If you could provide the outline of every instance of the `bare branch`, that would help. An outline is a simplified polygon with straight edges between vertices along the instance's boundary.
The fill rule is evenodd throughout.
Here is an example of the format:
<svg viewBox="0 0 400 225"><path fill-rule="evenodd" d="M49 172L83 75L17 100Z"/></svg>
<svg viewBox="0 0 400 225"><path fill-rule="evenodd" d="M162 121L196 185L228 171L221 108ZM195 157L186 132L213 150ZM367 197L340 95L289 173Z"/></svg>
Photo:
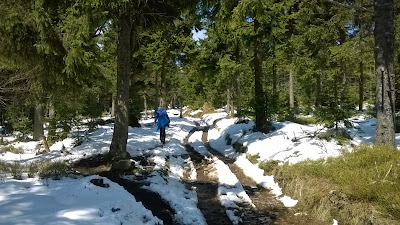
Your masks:
<svg viewBox="0 0 400 225"><path fill-rule="evenodd" d="M388 171L383 179L384 180L385 180L391 171L391 170L393 166L393 165L392 163Z"/></svg>

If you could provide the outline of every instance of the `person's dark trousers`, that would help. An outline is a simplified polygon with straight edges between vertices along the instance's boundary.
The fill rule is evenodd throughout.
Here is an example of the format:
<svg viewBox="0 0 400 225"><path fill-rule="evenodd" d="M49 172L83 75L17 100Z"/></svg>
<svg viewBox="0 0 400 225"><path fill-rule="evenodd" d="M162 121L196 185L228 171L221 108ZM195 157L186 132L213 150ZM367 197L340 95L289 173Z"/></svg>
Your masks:
<svg viewBox="0 0 400 225"><path fill-rule="evenodd" d="M165 144L166 132L165 131L166 127L164 126L160 128L160 140L162 144Z"/></svg>

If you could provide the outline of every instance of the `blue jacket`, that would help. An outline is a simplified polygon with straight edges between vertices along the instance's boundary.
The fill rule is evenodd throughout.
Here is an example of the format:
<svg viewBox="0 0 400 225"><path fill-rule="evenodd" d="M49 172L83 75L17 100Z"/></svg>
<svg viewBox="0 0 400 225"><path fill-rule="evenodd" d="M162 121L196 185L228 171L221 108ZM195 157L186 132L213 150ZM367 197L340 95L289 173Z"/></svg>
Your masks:
<svg viewBox="0 0 400 225"><path fill-rule="evenodd" d="M155 125L157 122L157 132L161 127L165 126L169 126L170 120L166 110L163 108L159 108L156 112L155 117L155 122L154 120Z"/></svg>

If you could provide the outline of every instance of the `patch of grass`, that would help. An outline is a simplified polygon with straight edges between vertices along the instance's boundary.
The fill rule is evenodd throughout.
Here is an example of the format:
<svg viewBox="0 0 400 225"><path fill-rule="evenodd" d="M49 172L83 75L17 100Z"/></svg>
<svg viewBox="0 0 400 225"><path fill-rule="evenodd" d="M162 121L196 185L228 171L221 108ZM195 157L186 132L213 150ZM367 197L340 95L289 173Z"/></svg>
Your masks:
<svg viewBox="0 0 400 225"><path fill-rule="evenodd" d="M7 145L5 146L1 146L0 149L0 153L4 153L9 152L16 154L22 154L24 153L24 149L21 147L16 147L12 145Z"/></svg>
<svg viewBox="0 0 400 225"><path fill-rule="evenodd" d="M292 122L304 125L317 124L319 123L318 118L314 116L312 117L296 117L289 121L293 121Z"/></svg>
<svg viewBox="0 0 400 225"><path fill-rule="evenodd" d="M5 174L10 172L10 168L8 163L2 160L0 160L0 174Z"/></svg>
<svg viewBox="0 0 400 225"><path fill-rule="evenodd" d="M399 223L400 219L400 151L394 148L386 146L361 146L354 149L353 153L345 152L340 156L336 158L328 158L327 160L307 161L292 165L286 163L275 171L275 177L288 195L300 200L299 203L317 215L322 213L321 209L317 208L324 206L331 216L324 216L330 219L334 217L345 223L354 224L388 224Z"/></svg>
<svg viewBox="0 0 400 225"><path fill-rule="evenodd" d="M165 163L165 166L170 169L170 163L168 159L167 159Z"/></svg>
<svg viewBox="0 0 400 225"><path fill-rule="evenodd" d="M259 154L254 155L248 154L246 154L246 158L253 164L255 164L259 162L258 160L260 156L259 155Z"/></svg>
<svg viewBox="0 0 400 225"><path fill-rule="evenodd" d="M28 177L31 178L35 177L35 176L39 171L40 164L37 162L32 162L28 164L27 167L28 173Z"/></svg>
<svg viewBox="0 0 400 225"><path fill-rule="evenodd" d="M264 161L260 162L258 166L259 166L259 168L263 169L265 174L269 174L274 171L278 167L279 161L275 160L270 160L268 161Z"/></svg>
<svg viewBox="0 0 400 225"><path fill-rule="evenodd" d="M333 139L337 141L339 145L344 145L348 143L351 139L351 137L346 130L341 128L337 129L333 129L335 128L331 129L327 130L329 131L317 133L319 134L316 136L320 139L323 139L327 141L331 141Z"/></svg>
<svg viewBox="0 0 400 225"><path fill-rule="evenodd" d="M347 138L343 136L338 136L334 138L338 143L338 144L343 146L344 145L348 144L350 140L350 139Z"/></svg>
<svg viewBox="0 0 400 225"><path fill-rule="evenodd" d="M25 169L24 165L18 162L13 162L15 163L9 164L10 171L13 178L17 180L22 180L23 178L22 173L23 173Z"/></svg>
<svg viewBox="0 0 400 225"><path fill-rule="evenodd" d="M42 179L46 179L51 178L57 180L64 176L68 174L69 168L67 164L65 162L61 161L51 161L49 160L45 162L39 167L39 177Z"/></svg>
<svg viewBox="0 0 400 225"><path fill-rule="evenodd" d="M206 102L206 103L202 104L204 105L200 108L202 111L203 112L199 112L194 115L189 115L195 110L188 109L183 115L184 117L188 117L188 116L196 118L201 118L204 116L202 115L208 114L215 113L215 109L210 104Z"/></svg>
<svg viewBox="0 0 400 225"><path fill-rule="evenodd" d="M327 132L322 132L318 133L317 137L320 139L322 139L328 141L332 140L332 139L331 135Z"/></svg>

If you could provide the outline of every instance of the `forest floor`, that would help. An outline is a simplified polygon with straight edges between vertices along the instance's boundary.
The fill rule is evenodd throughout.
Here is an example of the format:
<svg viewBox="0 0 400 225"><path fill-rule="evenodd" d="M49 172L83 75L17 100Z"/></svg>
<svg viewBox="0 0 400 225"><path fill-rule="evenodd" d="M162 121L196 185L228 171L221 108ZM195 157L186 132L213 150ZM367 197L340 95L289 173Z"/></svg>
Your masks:
<svg viewBox="0 0 400 225"><path fill-rule="evenodd" d="M169 110L171 125L167 132L167 143L163 147L159 140L159 134L153 126L153 119L142 119L140 128L129 127L127 146L127 150L131 156L131 169L122 171L112 171L104 155L108 153L113 134L113 123L98 125L96 129L89 131L88 127L75 128L68 137L51 145L49 153L37 154L43 151L43 143L35 141L18 141L14 134L3 138L6 143L0 150L0 224L65 224L84 225L89 223L96 224L143 224L147 225L170 224L199 224L320 224L319 220L310 216L305 209L301 209L297 201L284 194L272 175L267 175L260 167L263 162L296 163L309 159L316 160L339 156L343 147L334 140L327 140L314 137L317 132L328 132L325 128L318 124L304 125L287 121L282 122L272 121L275 130L267 134L254 131L254 122L248 119L226 118L227 114L222 111L204 115L201 119L191 117L179 118L179 110ZM350 120L354 127L347 129L353 138L347 146L373 142L375 119L361 115ZM67 175L56 179L43 178L39 171L31 177L28 172L34 164L46 165L50 162L58 166L61 162L71 167ZM331 221L335 224L336 216L325 216L325 221ZM82 137L77 145L77 136ZM52 169L57 172L56 166Z"/></svg>

